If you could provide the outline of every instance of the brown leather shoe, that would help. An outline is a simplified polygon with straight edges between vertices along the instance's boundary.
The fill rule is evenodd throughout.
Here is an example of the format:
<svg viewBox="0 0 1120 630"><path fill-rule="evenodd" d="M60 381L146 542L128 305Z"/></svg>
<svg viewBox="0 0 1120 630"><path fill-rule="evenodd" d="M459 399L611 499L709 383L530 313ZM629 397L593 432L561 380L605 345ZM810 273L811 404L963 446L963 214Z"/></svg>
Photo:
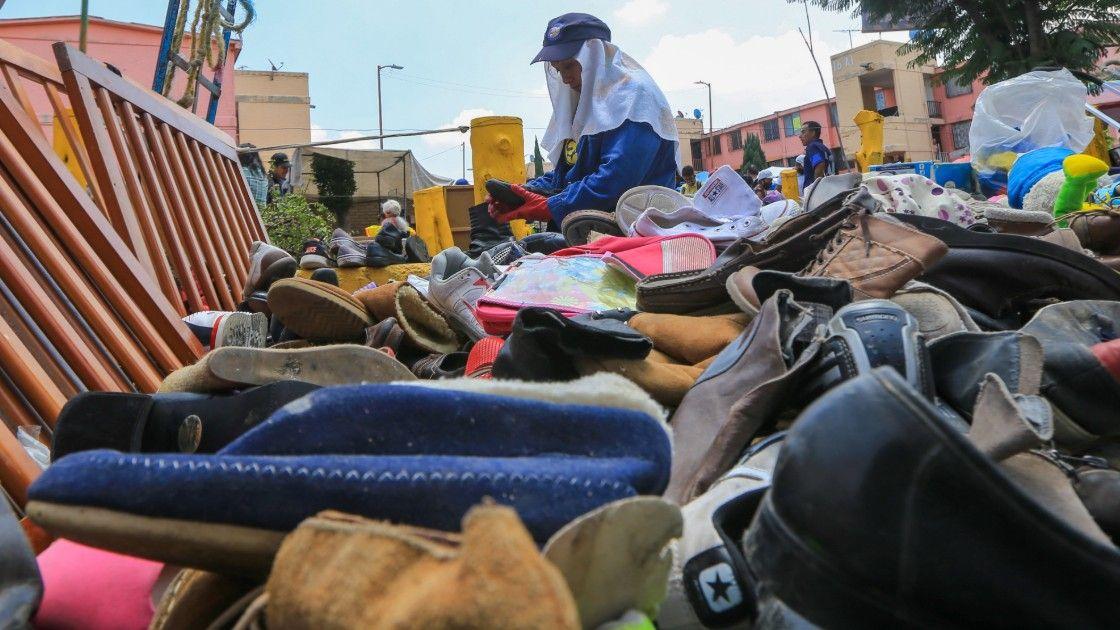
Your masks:
<svg viewBox="0 0 1120 630"><path fill-rule="evenodd" d="M1098 255L1098 260L1107 266L1120 272L1120 212L1113 210L1102 210L1100 211L1077 214L1070 220L1069 226L1077 235L1082 246Z"/></svg>
<svg viewBox="0 0 1120 630"><path fill-rule="evenodd" d="M683 314L709 314L734 311L725 286L730 275L749 265L781 271L793 272L804 267L835 232L846 217L856 208L879 209L879 204L868 193L851 187L859 185L857 173L855 179L844 175L825 178L807 197L804 212L772 227L761 243L740 239L721 254L712 266L704 270L651 275L637 284L637 309L644 312ZM837 185L830 188L820 186L835 177ZM825 194L827 198L815 198Z"/></svg>
<svg viewBox="0 0 1120 630"><path fill-rule="evenodd" d="M816 258L797 274L803 276L822 276L845 280L850 283L853 299L887 299L905 284L918 276L947 253L948 248L942 241L900 222L892 216L884 213L871 214L863 209L848 216L832 241L817 254ZM728 278L726 288L733 301L748 313L757 313L760 303L752 281L761 268L749 265Z"/></svg>

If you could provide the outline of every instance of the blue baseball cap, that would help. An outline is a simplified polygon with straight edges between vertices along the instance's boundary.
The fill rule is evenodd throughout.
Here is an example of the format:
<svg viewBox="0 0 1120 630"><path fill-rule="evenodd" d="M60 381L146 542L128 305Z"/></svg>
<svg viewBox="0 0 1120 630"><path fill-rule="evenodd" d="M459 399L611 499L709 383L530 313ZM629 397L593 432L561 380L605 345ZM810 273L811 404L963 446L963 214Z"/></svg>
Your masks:
<svg viewBox="0 0 1120 630"><path fill-rule="evenodd" d="M600 39L610 42L611 34L609 27L597 17L584 13L568 13L550 20L546 29L543 40L543 47L531 63L543 61L559 61L575 57L584 41L591 39Z"/></svg>

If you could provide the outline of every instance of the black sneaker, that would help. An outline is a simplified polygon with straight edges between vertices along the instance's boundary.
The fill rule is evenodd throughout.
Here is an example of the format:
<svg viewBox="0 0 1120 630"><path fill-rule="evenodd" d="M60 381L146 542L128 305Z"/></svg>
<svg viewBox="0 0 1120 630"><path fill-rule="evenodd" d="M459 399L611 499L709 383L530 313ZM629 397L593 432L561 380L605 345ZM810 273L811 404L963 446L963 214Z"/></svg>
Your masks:
<svg viewBox="0 0 1120 630"><path fill-rule="evenodd" d="M303 252L299 262L300 269L313 270L331 267L328 252L322 241L316 238L312 238L304 241L302 248Z"/></svg>

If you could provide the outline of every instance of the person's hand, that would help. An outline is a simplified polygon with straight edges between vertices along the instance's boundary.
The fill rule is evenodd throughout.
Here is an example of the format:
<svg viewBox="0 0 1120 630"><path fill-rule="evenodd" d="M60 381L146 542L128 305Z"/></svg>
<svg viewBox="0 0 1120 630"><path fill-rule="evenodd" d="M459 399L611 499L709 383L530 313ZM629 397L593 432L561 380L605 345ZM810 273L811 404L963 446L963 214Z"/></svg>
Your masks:
<svg viewBox="0 0 1120 630"><path fill-rule="evenodd" d="M549 221L552 217L548 208L547 197L526 190L520 185L511 185L511 190L523 199L523 203L514 209L505 204L488 196L486 200L491 217L500 222L506 223L515 219L520 219L536 221Z"/></svg>

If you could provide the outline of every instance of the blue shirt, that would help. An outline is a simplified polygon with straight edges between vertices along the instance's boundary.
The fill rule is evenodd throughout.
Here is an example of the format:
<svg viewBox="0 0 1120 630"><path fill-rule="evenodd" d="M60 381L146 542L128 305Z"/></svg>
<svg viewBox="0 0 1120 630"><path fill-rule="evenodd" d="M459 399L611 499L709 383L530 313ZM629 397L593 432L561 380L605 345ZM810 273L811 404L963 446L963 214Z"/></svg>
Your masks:
<svg viewBox="0 0 1120 630"><path fill-rule="evenodd" d="M822 163L828 164L830 160L830 152L826 145L818 138L809 143L805 148L805 152L804 169L802 181L802 188L806 187L816 179L815 172L816 166Z"/></svg>
<svg viewBox="0 0 1120 630"><path fill-rule="evenodd" d="M566 215L576 210L591 209L613 212L621 195L631 188L642 185L658 185L670 188L675 188L677 142L660 138L649 124L627 120L617 129L579 138L577 145L575 165L557 167L554 171L529 181L525 185L538 189L561 190L547 199L549 210L556 222L560 223Z"/></svg>

